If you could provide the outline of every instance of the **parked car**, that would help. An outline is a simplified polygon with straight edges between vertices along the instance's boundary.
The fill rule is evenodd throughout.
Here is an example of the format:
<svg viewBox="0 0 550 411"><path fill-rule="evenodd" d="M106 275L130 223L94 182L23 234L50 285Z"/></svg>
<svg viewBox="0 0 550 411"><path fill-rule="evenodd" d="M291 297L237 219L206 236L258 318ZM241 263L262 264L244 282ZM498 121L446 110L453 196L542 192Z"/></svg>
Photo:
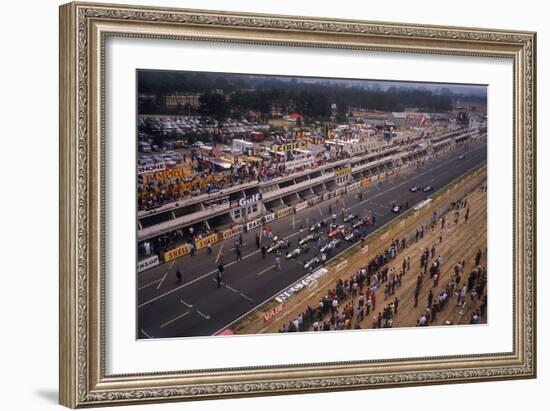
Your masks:
<svg viewBox="0 0 550 411"><path fill-rule="evenodd" d="M143 142L140 141L138 144L138 149L140 152L147 153L151 153L152 151L152 149L149 143Z"/></svg>

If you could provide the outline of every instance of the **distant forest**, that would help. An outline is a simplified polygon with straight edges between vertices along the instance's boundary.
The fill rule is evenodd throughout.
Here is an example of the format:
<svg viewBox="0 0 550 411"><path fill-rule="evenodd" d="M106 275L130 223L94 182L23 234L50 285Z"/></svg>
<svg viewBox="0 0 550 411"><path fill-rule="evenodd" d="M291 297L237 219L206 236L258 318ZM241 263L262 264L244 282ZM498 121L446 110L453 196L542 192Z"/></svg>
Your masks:
<svg viewBox="0 0 550 411"><path fill-rule="evenodd" d="M196 93L201 94L199 109L192 109L200 114L212 116L221 119L228 116L245 115L252 109L266 120L269 116L273 105L301 113L309 120L324 120L331 116L331 104L336 104L339 120L344 119L350 107L359 107L371 110L393 111L398 112L410 107L429 112L445 112L451 110L455 101L485 103L486 95L453 91L448 87L442 87L436 90L432 87L423 87L421 83L414 87L397 85L382 89L374 82L368 82L368 87L357 85L358 81L311 79L299 79L291 77L185 72L140 71L138 77L138 94L154 96L154 99L140 99L138 109L140 114L182 114L191 110L191 107L180 107L176 110L183 113L168 112L163 100L164 96L176 93Z"/></svg>

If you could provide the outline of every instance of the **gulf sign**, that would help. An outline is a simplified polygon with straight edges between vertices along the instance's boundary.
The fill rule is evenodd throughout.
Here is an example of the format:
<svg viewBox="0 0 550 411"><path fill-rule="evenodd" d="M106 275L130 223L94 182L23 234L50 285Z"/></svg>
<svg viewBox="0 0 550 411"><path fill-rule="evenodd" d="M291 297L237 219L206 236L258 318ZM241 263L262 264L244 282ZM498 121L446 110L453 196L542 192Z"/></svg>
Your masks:
<svg viewBox="0 0 550 411"><path fill-rule="evenodd" d="M261 200L262 198L262 193L257 193L250 196L236 200L231 201L230 206L232 208L236 208L238 207L243 208L249 205L251 205Z"/></svg>

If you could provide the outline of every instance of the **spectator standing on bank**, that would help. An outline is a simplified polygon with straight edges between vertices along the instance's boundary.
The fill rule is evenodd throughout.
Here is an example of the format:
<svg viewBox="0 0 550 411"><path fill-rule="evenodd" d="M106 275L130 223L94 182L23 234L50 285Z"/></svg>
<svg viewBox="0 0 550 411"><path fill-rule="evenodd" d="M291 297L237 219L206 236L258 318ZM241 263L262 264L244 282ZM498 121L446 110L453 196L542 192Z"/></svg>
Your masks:
<svg viewBox="0 0 550 411"><path fill-rule="evenodd" d="M480 263L482 255L482 253L481 249L478 249L478 250L475 257L475 264L477 267Z"/></svg>
<svg viewBox="0 0 550 411"><path fill-rule="evenodd" d="M415 289L414 298L414 307L416 308L418 305L418 300L420 292L420 288L418 285Z"/></svg>

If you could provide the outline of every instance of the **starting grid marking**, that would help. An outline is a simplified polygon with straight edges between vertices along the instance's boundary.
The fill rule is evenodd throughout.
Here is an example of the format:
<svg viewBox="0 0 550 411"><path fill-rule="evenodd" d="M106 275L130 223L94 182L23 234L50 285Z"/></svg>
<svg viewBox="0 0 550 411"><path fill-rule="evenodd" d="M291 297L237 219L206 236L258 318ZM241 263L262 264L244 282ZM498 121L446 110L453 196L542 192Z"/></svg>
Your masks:
<svg viewBox="0 0 550 411"><path fill-rule="evenodd" d="M184 317L190 313L190 311L186 311L178 316L160 325L160 328L163 328L167 326Z"/></svg>
<svg viewBox="0 0 550 411"><path fill-rule="evenodd" d="M240 291L235 289L232 287L228 285L223 282L220 282L220 286L221 285L225 287L234 293L237 294L246 299L249 301L254 301L254 300ZM217 279L212 279L213 281L217 283Z"/></svg>
<svg viewBox="0 0 550 411"><path fill-rule="evenodd" d="M207 315L198 310L196 311L197 313L198 314L204 318L208 320L210 319L210 315Z"/></svg>
<svg viewBox="0 0 550 411"><path fill-rule="evenodd" d="M257 275L260 276L265 273L273 269L274 267L275 269L275 264L274 264L270 266L258 273Z"/></svg>
<svg viewBox="0 0 550 411"><path fill-rule="evenodd" d="M161 280L162 279L157 279L159 280L156 280L140 287L138 287L138 291L140 291L152 285L159 283Z"/></svg>
<svg viewBox="0 0 550 411"><path fill-rule="evenodd" d="M147 338L151 339L155 337L147 333L142 329L140 330Z"/></svg>

